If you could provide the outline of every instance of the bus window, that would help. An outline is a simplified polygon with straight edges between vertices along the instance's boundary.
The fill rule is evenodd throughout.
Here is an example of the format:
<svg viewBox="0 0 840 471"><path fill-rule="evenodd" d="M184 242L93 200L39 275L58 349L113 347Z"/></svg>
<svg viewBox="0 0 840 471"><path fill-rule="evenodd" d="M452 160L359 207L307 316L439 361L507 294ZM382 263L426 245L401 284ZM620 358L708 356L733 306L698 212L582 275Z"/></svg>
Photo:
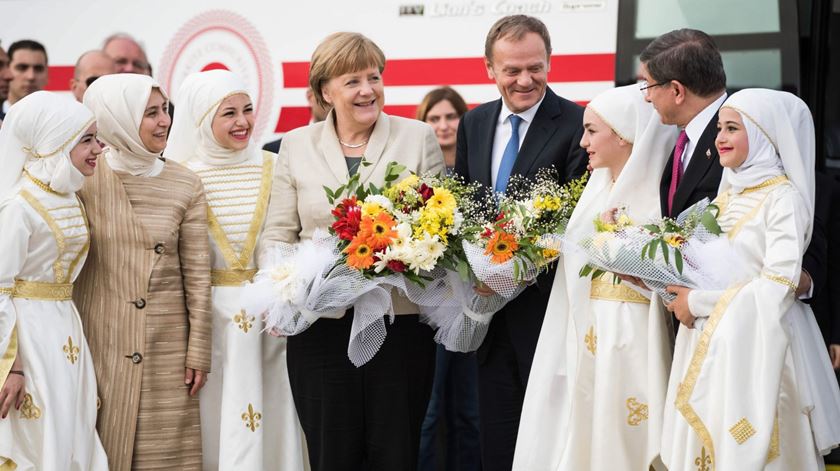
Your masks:
<svg viewBox="0 0 840 471"><path fill-rule="evenodd" d="M711 35L751 34L756 33L775 33L780 31L780 21L778 4L764 0L720 0L686 1L679 2L671 0L638 0L635 30L635 37L640 38L653 38L667 31L688 27L702 30Z"/></svg>

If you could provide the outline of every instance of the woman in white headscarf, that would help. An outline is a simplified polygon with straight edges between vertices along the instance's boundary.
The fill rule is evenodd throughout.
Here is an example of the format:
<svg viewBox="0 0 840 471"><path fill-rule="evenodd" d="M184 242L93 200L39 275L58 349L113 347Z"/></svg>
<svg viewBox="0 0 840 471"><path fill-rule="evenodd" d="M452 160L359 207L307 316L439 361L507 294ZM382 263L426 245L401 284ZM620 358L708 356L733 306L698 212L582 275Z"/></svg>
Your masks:
<svg viewBox="0 0 840 471"><path fill-rule="evenodd" d="M721 207L719 223L743 261L745 277L724 291L692 290L682 287L668 287L679 296L669 307L688 329L680 329L676 343L663 430L662 458L670 470L716 469L721 470L807 470L824 468L822 457L840 442L840 392L811 309L794 296L803 254L810 240L814 203L814 128L810 113L804 102L790 93L760 89L745 89L730 96L719 112L719 131L716 142L724 172L716 203ZM701 329L694 329L695 318L706 318Z"/></svg>
<svg viewBox="0 0 840 471"><path fill-rule="evenodd" d="M207 207L200 178L180 164L159 158L165 147L170 121L166 94L151 77L133 74L119 74L100 77L85 93L84 102L96 115L101 140L108 145L98 171L79 192L88 212L92 235L91 256L77 283L76 298L90 346L97 374L101 404L97 426L113 470L142 469L201 469L202 461L198 394L210 369L212 339L211 332L209 243L207 233Z"/></svg>
<svg viewBox="0 0 840 471"><path fill-rule="evenodd" d="M612 273L592 280L578 275L587 260L581 253L563 253L559 262L525 397L514 462L514 470L646 470L657 461L672 336L669 315L658 298L643 295L623 284L614 284ZM568 225L567 234L571 240L593 230L593 220L605 212L613 218L613 208L626 207L626 213L634 222L643 223L660 216L658 181L667 158L661 151L674 143L675 129L662 125L652 107L634 85L609 90L597 96L585 108L581 146L587 150L593 172Z"/></svg>
<svg viewBox="0 0 840 471"><path fill-rule="evenodd" d="M81 104L49 92L36 92L24 98L11 108L0 134L0 155L4 161L0 181L0 251L3 255L0 261L0 469L39 470L108 470L107 458L95 428L97 413L97 390L91 356L78 314L72 300L73 283L87 256L89 236L84 209L75 194L88 176L93 174L101 148L97 140L93 114Z"/></svg>
<svg viewBox="0 0 840 471"><path fill-rule="evenodd" d="M275 154L263 151L253 142L254 106L243 82L233 73L224 69L191 74L182 83L177 96L179 106L166 152L168 158L182 161L201 178L207 195L212 270L214 335L212 365L214 373L200 394L204 468L225 470L274 468L292 471L308 468L302 433L292 399L286 364L286 339L264 335L264 320L244 313L240 300L243 286L251 282L257 270L255 255L264 224L271 191ZM252 427L242 419L243 414L259 414Z"/></svg>

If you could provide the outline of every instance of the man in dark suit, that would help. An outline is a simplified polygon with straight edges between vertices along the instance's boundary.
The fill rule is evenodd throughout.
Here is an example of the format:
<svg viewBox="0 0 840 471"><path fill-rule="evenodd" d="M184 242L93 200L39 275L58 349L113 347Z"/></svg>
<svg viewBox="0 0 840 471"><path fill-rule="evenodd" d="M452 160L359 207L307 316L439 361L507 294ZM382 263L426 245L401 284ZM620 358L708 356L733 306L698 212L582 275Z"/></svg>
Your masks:
<svg viewBox="0 0 840 471"><path fill-rule="evenodd" d="M308 124L324 121L330 109L323 106L315 99L314 94L310 88L307 88L306 93L306 98L310 108L311 118ZM275 153L279 153L279 149L282 142L282 138L264 144L263 149L264 150Z"/></svg>
<svg viewBox="0 0 840 471"><path fill-rule="evenodd" d="M585 153L579 144L582 134L582 107L559 97L546 86L551 48L547 29L539 19L521 15L503 17L490 29L485 44L485 61L489 77L495 81L503 98L475 108L462 117L458 130L455 171L470 181L478 181L498 191L504 191L511 174L533 177L540 168L554 166L564 181L582 175L586 164ZM479 369L479 403L483 470L511 470L524 394L551 287L551 276L543 276L493 317L487 336L478 351Z"/></svg>
<svg viewBox="0 0 840 471"><path fill-rule="evenodd" d="M719 50L710 36L702 31L690 29L679 29L662 35L652 41L640 54L640 75L643 81L640 86L648 102L652 103L663 123L679 126L680 134L663 173L660 185L661 214L675 217L690 206L704 198L715 199L722 176L722 168L715 142L717 132L718 110L726 99L726 78ZM820 286L825 269L825 258L808 254L824 253L825 240L823 228L816 228L803 263L803 268L796 294L802 299L809 299L813 294L813 286ZM823 224L818 218L814 224Z"/></svg>

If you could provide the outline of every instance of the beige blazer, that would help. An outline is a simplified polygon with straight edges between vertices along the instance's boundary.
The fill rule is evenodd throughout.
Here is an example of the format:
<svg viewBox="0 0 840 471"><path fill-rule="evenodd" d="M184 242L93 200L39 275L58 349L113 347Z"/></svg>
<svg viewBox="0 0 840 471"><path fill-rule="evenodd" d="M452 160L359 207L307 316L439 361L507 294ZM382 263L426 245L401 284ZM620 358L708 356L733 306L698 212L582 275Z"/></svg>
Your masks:
<svg viewBox="0 0 840 471"><path fill-rule="evenodd" d="M334 189L348 182L349 176L345 159L334 125L334 112L330 111L325 121L291 131L284 136L279 152L266 226L262 236L261 250L268 250L273 242L293 243L311 238L316 229L328 229L333 222L332 207L328 201L323 186ZM371 183L383 187L386 167L389 162L394 161L406 166L407 170L419 173L444 173L445 167L442 152L431 127L420 121L391 116L381 112L368 143L365 160L372 165L359 167L360 181L364 184ZM418 313L418 308L401 297L396 295L393 303L397 314Z"/></svg>

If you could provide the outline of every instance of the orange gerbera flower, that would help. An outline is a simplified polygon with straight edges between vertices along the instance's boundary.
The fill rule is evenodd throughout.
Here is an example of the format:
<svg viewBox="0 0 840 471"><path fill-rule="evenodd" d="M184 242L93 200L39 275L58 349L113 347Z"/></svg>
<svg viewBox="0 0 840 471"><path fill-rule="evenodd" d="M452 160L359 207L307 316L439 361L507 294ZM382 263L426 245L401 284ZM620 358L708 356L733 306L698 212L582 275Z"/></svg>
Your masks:
<svg viewBox="0 0 840 471"><path fill-rule="evenodd" d="M374 262L372 247L366 242L362 235L358 235L352 240L350 245L343 252L348 255L347 260L347 265L360 270L368 269Z"/></svg>
<svg viewBox="0 0 840 471"><path fill-rule="evenodd" d="M365 242L374 250L381 250L388 246L397 235L397 231L393 229L396 224L393 218L385 212L381 212L374 217L367 217L363 218L360 225L361 235L365 236Z"/></svg>
<svg viewBox="0 0 840 471"><path fill-rule="evenodd" d="M519 248L519 244L514 236L505 232L497 231L492 236L486 247L484 254L487 255L492 255L491 260L493 263L500 264L505 262L512 258L515 251Z"/></svg>

